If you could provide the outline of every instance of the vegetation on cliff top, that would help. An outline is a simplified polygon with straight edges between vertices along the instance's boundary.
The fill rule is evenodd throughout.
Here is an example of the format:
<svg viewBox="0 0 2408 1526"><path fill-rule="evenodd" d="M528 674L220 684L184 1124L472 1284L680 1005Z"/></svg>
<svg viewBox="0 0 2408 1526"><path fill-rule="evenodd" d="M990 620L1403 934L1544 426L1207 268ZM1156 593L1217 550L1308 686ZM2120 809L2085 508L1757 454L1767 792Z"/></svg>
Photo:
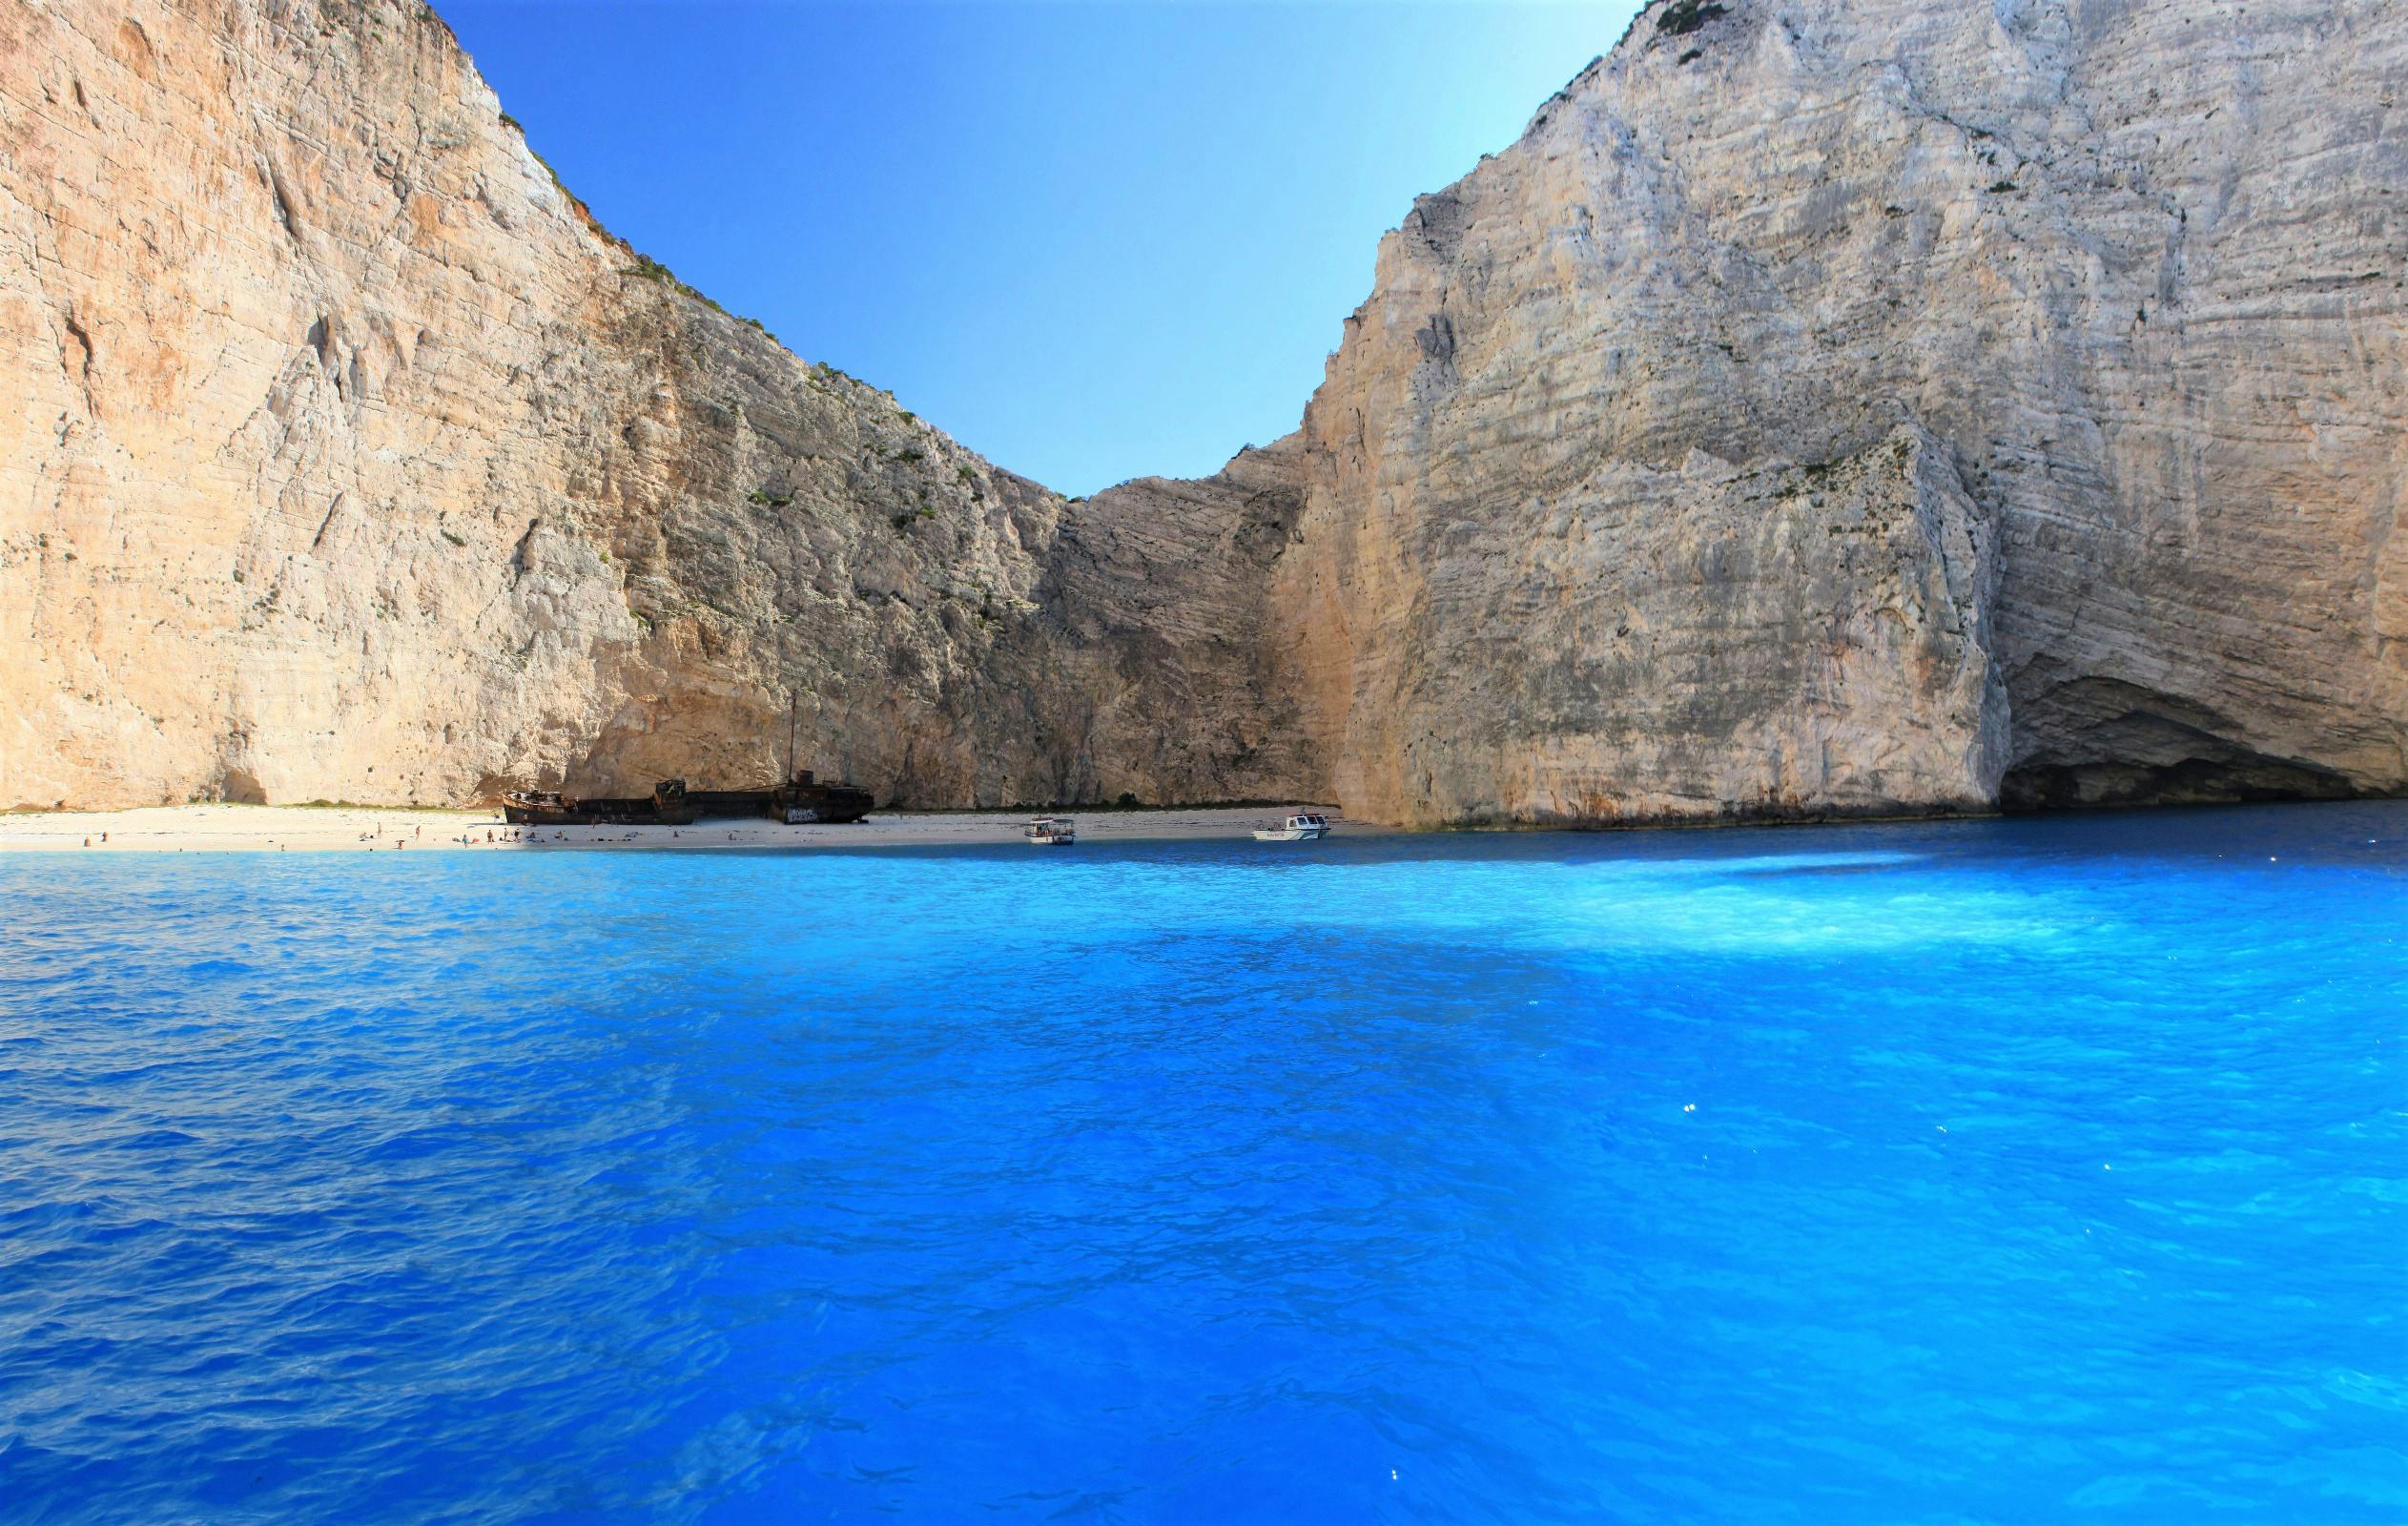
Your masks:
<svg viewBox="0 0 2408 1526"><path fill-rule="evenodd" d="M1726 7L1713 0L1674 0L1657 15L1657 26L1658 32L1675 36L1685 35L1700 30L1706 23L1728 13Z"/></svg>

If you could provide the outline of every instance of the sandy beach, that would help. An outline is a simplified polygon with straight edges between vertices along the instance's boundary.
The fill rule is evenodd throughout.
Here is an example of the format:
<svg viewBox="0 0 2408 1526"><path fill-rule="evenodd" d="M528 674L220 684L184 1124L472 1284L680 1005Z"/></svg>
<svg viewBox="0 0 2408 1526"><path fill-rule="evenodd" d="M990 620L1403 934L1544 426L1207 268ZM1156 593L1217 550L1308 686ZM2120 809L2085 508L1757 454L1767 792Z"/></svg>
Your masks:
<svg viewBox="0 0 2408 1526"><path fill-rule="evenodd" d="M572 849L851 848L1017 843L1026 813L880 813L851 825L786 825L760 818L708 820L685 827L634 826L521 829L505 826L499 811L206 804L104 812L55 812L0 815L0 851L147 852L173 851L308 852L549 851ZM1245 837L1253 827L1273 822L1280 812L1270 808L1200 808L1073 813L1082 842ZM1341 832L1372 831L1340 822Z"/></svg>

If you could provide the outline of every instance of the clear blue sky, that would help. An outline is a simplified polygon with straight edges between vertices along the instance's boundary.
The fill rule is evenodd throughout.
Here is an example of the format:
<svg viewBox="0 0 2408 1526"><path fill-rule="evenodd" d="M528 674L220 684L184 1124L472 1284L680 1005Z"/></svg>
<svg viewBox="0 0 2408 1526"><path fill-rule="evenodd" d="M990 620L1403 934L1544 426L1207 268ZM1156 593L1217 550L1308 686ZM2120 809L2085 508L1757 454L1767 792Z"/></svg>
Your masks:
<svg viewBox="0 0 2408 1526"><path fill-rule="evenodd" d="M1198 475L1294 427L1346 315L1369 294L1376 241L1422 193L1446 185L1515 137L1541 102L1620 35L1637 0L1568 0L1555 4L1001 4L662 3L652 0L435 0L532 144L611 229L734 312L759 318L795 352L866 379L998 464L1073 494L1148 473Z"/></svg>

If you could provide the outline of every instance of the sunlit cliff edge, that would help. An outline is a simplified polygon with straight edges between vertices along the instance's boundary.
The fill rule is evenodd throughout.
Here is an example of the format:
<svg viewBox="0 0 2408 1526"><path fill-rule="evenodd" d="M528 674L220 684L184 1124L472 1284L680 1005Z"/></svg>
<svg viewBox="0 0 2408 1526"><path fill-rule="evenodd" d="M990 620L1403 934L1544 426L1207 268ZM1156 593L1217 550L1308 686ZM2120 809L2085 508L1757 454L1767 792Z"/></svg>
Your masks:
<svg viewBox="0 0 2408 1526"><path fill-rule="evenodd" d="M1781 818L2109 802L2398 793L2408 786L2408 16L2381 1L1672 0L1540 109L1523 137L1405 217L1296 433L1199 483L1146 479L1074 503L982 460L872 386L800 360L611 237L539 160L439 18L413 0L26 1L0 25L0 804L109 806L199 798L468 802L520 782L600 789L772 775L797 691L805 759L911 805L1307 797L1406 824Z"/></svg>

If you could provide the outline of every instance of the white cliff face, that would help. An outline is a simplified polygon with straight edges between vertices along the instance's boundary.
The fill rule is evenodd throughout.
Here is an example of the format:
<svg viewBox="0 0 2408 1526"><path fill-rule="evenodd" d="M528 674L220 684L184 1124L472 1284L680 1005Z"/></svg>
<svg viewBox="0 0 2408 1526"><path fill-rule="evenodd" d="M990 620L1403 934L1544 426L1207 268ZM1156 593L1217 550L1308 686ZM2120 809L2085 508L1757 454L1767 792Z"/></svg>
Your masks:
<svg viewBox="0 0 2408 1526"><path fill-rule="evenodd" d="M789 692L800 692L804 761L926 804L1041 799L1096 770L1048 715L1079 708L1039 692L1008 655L1038 652L1036 592L1063 505L1058 496L986 464L870 386L797 360L602 232L529 151L439 19L413 0L220 0L196 7L46 0L0 15L0 369L10 382L0 449L0 779L6 803L126 804L201 797L450 801L490 796L514 780L623 790L678 773L720 782L772 777L785 747ZM1155 789L1139 757L1120 788Z"/></svg>
<svg viewBox="0 0 2408 1526"><path fill-rule="evenodd" d="M2398 528L2408 417L2401 276L2408 267L2408 12L2377 0L2280 4L1727 0L1652 7L1621 46L1543 107L1524 138L1406 218L1307 416L1307 507L1276 608L1340 795L1412 821L1677 818L2107 800L2395 791L2408 783L2408 551ZM1884 476L1886 440L1907 443L1910 471Z"/></svg>
<svg viewBox="0 0 2408 1526"><path fill-rule="evenodd" d="M799 361L608 237L551 180L439 20L413 0L26 0L0 21L0 806L233 798L467 801L519 781L624 790L670 774L726 784L773 773L796 691L806 761L916 805L1332 796L1359 815L1411 823L1710 819L2408 789L2408 539L2396 534L2408 459L2407 14L2381 0L1672 0L1541 110L1523 139L1411 212L1295 435L1196 484L1146 479L1074 504L982 461L867 385Z"/></svg>

